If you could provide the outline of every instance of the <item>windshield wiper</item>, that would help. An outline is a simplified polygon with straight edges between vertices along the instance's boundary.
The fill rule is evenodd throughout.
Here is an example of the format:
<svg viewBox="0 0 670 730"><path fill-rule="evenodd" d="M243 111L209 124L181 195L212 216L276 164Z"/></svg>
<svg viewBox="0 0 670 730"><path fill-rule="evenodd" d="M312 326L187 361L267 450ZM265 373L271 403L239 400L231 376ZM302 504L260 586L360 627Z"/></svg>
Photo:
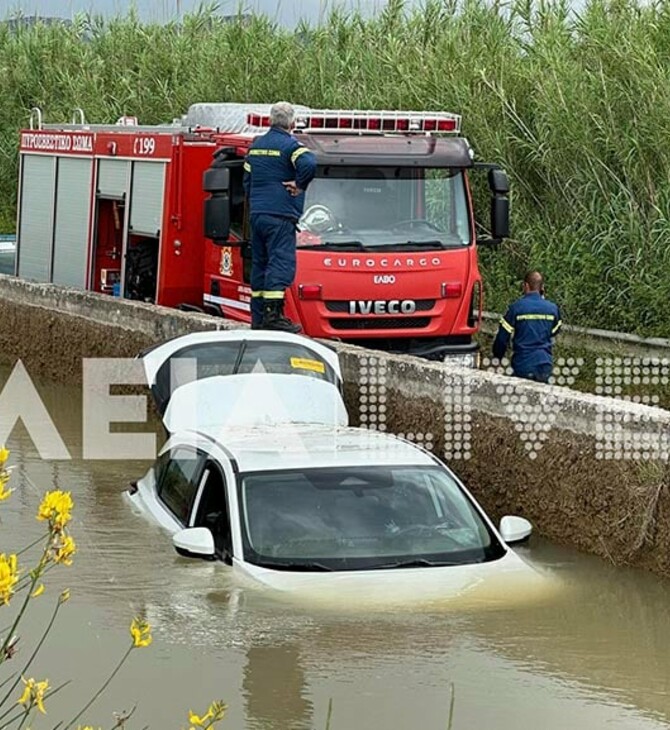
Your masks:
<svg viewBox="0 0 670 730"><path fill-rule="evenodd" d="M295 571L329 572L333 570L332 568L318 562L314 562L310 561L306 562L280 561L261 561L254 564L261 567L280 570Z"/></svg>
<svg viewBox="0 0 670 730"><path fill-rule="evenodd" d="M418 248L433 249L437 246L441 248L445 248L445 244L443 241L435 239L436 240L421 240L419 241L409 240L406 242L397 244L398 247L407 247Z"/></svg>
<svg viewBox="0 0 670 730"><path fill-rule="evenodd" d="M353 240L349 241L328 241L318 244L299 246L298 248L302 250L322 250L331 248L358 251L368 250L367 248L360 240Z"/></svg>
<svg viewBox="0 0 670 730"><path fill-rule="evenodd" d="M371 566L370 569L389 569L402 568L425 567L430 567L453 566L463 564L458 562L440 561L433 561L422 558L412 558L414 559L401 560L399 561Z"/></svg>

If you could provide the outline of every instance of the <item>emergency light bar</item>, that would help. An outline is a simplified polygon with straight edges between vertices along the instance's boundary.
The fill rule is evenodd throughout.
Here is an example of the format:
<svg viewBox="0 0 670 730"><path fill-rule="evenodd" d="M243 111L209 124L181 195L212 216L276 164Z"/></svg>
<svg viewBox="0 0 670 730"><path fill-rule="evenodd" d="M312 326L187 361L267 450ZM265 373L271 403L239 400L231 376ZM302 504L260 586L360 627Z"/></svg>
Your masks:
<svg viewBox="0 0 670 730"><path fill-rule="evenodd" d="M384 132L411 134L444 133L460 133L461 116L444 112L378 111L346 110L310 110L296 115L296 130L313 132L346 131L378 134ZM258 127L270 127L270 116L250 112L247 116L248 125Z"/></svg>

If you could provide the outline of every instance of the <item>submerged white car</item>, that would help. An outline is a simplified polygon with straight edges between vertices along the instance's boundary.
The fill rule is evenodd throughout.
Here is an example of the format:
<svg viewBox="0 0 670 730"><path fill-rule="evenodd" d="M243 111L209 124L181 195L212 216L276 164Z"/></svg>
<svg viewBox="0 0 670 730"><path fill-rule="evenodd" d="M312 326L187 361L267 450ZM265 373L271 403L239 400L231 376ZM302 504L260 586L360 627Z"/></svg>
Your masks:
<svg viewBox="0 0 670 730"><path fill-rule="evenodd" d="M308 586L351 585L397 584L400 574L411 592L429 578L438 596L463 591L488 580L536 574L508 545L527 539L532 527L524 518L505 516L497 529L457 477L432 454L402 439L378 432L350 427L341 394L342 377L336 354L325 346L297 335L243 330L189 335L171 341L143 355L146 372L170 436L151 470L126 493L134 509L150 516L172 534L174 547L184 556L221 560L240 575L283 592ZM187 357L190 372L171 389L167 373Z"/></svg>

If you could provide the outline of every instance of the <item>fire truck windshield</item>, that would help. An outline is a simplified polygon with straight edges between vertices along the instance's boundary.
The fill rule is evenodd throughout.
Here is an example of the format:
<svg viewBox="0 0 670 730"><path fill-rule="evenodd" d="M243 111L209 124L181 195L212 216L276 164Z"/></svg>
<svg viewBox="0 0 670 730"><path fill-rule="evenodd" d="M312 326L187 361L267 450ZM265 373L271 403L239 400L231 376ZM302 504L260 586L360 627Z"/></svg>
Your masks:
<svg viewBox="0 0 670 730"><path fill-rule="evenodd" d="M303 247L355 247L363 249L393 246L417 246L423 249L467 246L471 241L471 228L463 173L459 170L440 168L419 169L415 168L339 167L320 167L307 192L304 213L299 224L298 244Z"/></svg>

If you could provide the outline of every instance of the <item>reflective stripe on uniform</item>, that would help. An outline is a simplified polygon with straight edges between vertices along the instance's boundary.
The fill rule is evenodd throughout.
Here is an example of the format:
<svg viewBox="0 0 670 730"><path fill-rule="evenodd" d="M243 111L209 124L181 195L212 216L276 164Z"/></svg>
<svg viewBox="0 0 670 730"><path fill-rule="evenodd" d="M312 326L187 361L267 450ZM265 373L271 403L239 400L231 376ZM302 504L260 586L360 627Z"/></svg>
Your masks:
<svg viewBox="0 0 670 730"><path fill-rule="evenodd" d="M264 293L263 291L252 291L251 294L252 298L259 298L263 297Z"/></svg>
<svg viewBox="0 0 670 730"><path fill-rule="evenodd" d="M558 320L558 321L552 330L552 335L557 333L560 328L562 324L562 320Z"/></svg>
<svg viewBox="0 0 670 730"><path fill-rule="evenodd" d="M296 160L304 153L308 151L309 151L307 147L301 146L294 151L291 156L291 162L295 167Z"/></svg>
<svg viewBox="0 0 670 730"><path fill-rule="evenodd" d="M285 294L283 290L277 290L273 291L264 291L262 294L265 299L273 299L275 300L280 299L284 299Z"/></svg>
<svg viewBox="0 0 670 730"><path fill-rule="evenodd" d="M553 321L555 317L553 314L518 314L516 317L517 320L532 320Z"/></svg>
<svg viewBox="0 0 670 730"><path fill-rule="evenodd" d="M249 156L260 156L281 157L281 150L271 149L251 148L248 153Z"/></svg>
<svg viewBox="0 0 670 730"><path fill-rule="evenodd" d="M243 169L247 172L251 172L251 166L248 162L244 162Z"/></svg>
<svg viewBox="0 0 670 730"><path fill-rule="evenodd" d="M506 331L510 334L514 334L514 327L507 322L503 316L500 321L500 326Z"/></svg>

